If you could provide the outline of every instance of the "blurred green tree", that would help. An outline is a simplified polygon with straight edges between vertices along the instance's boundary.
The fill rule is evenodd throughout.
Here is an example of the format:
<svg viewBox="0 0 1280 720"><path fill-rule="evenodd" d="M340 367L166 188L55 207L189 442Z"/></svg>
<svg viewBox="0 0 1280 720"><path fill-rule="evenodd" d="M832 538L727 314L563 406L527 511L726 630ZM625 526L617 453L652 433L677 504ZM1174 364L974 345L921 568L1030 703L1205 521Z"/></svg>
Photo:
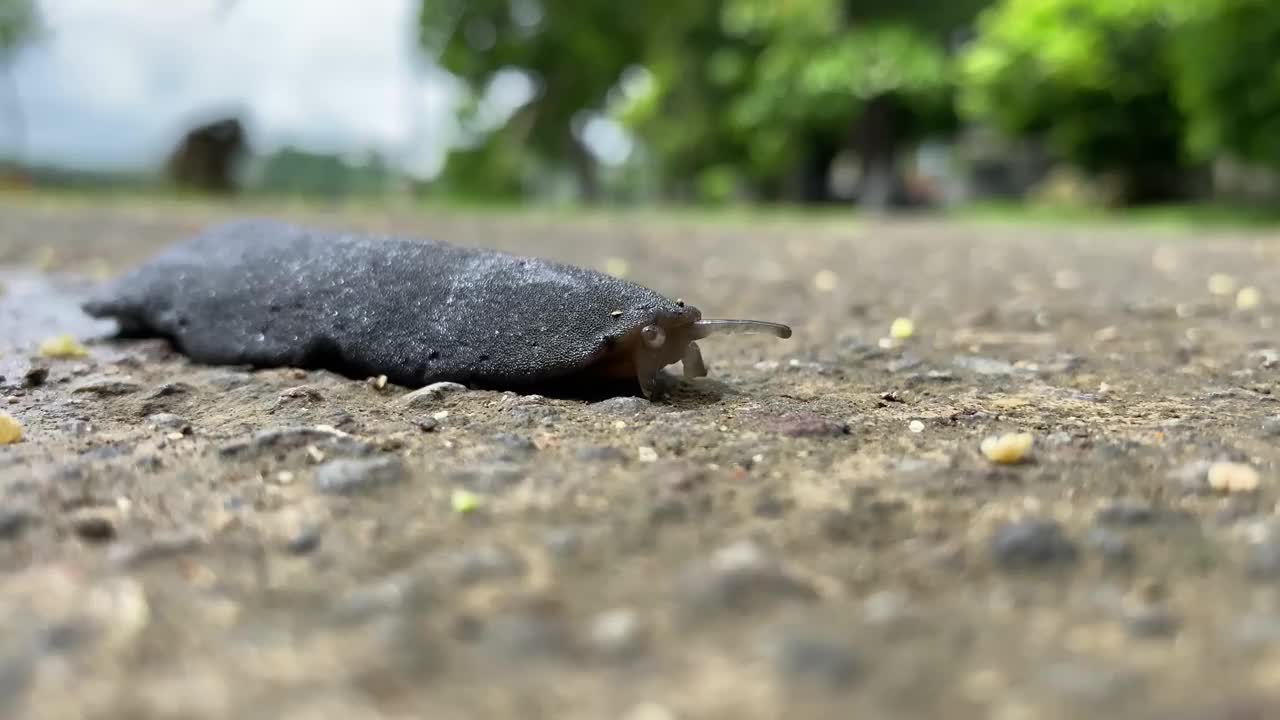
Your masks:
<svg viewBox="0 0 1280 720"><path fill-rule="evenodd" d="M977 40L966 51L961 62L962 84L959 107L965 117L981 121L1010 134L1041 136L1055 155L1091 173L1116 179L1115 200L1126 205L1182 199L1195 185L1188 182L1196 169L1184 144L1188 120L1175 95L1174 39L1177 34L1180 0L1003 0L979 16ZM1228 61L1229 51L1200 59L1206 64Z"/></svg>
<svg viewBox="0 0 1280 720"><path fill-rule="evenodd" d="M1179 29L1174 46L1177 98L1188 119L1187 145L1197 158L1209 160L1219 153L1228 153L1240 159L1280 168L1280 4L1272 0L1202 0L1192 3L1178 3L1174 19Z"/></svg>
<svg viewBox="0 0 1280 720"><path fill-rule="evenodd" d="M651 20L675 2L621 4L596 0L423 0L419 14L422 44L445 69L461 81L474 100L483 96L499 73L512 70L524 73L533 84L533 96L507 125L496 129L484 128L480 142L486 142L496 133L518 131L518 140L535 160L551 167L568 164L576 178L580 198L591 203L600 193L596 160L585 143L582 131L590 112L601 110L611 89L616 86L624 70L641 56ZM502 159L501 167L510 161L502 150L475 150L471 152ZM517 140L493 138L496 143L507 144ZM472 162L467 173L474 175L477 169Z"/></svg>
<svg viewBox="0 0 1280 720"><path fill-rule="evenodd" d="M860 204L879 207L898 199L902 190L897 165L898 149L928 133L951 129L955 121L951 99L954 86L947 45L990 0L959 0L945 4L919 0L792 0L719 0L693 4L683 12L667 15L664 29L647 48L646 65L652 74L645 93L636 94L619 114L665 161L672 177L693 177L704 194L726 195L737 176L755 196L774 197L783 192L809 202L830 200L827 178L837 155L852 146L861 164Z"/></svg>

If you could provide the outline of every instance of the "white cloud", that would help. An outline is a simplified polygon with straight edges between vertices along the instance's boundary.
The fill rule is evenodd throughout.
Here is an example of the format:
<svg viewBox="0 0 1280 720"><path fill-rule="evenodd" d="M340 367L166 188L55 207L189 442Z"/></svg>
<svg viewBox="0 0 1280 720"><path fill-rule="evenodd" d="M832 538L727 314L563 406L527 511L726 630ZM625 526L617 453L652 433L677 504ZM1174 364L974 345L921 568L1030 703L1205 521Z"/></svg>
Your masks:
<svg viewBox="0 0 1280 720"><path fill-rule="evenodd" d="M240 0L224 15L224 0L110 0L44 0L40 7L50 34L42 43L19 54L14 70L28 124L25 153L28 160L103 167L149 165L161 159L191 117L228 108L244 108L256 150L267 151L287 143L324 151L376 149L389 154L409 169L428 174L436 169L452 133L450 85L442 74L426 68L415 52L416 0L369 0L364 3L305 0ZM0 128L0 150L6 150L10 134Z"/></svg>

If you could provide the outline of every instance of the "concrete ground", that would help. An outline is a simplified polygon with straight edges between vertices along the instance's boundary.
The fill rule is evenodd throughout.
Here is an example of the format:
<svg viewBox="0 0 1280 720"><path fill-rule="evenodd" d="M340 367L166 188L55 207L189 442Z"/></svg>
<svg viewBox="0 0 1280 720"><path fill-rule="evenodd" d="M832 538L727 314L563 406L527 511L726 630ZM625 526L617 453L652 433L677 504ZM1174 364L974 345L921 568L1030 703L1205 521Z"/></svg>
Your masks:
<svg viewBox="0 0 1280 720"><path fill-rule="evenodd" d="M611 271L698 306L708 315L788 322L793 338L721 337L701 343L710 376L685 382L674 367L672 397L659 403L624 397L593 403L474 390L418 394L327 373L195 366L158 341L114 341L75 310L85 279L113 275L215 219L248 213L233 207L30 201L8 196L0 207L0 410L23 426L22 441L0 447L0 718L624 718L628 720L813 717L1049 719L1089 717L1259 720L1280 714L1280 397L1280 237L1257 231L1162 231L1118 227L990 225L933 220L713 223L656 216L583 217L274 209L271 214L329 227L401 232L561 259ZM1002 464L983 453L985 437L1028 432L1033 441L1022 463ZM87 357L40 357L38 344L66 332L84 340ZM890 337L896 318L912 319L911 337Z"/></svg>

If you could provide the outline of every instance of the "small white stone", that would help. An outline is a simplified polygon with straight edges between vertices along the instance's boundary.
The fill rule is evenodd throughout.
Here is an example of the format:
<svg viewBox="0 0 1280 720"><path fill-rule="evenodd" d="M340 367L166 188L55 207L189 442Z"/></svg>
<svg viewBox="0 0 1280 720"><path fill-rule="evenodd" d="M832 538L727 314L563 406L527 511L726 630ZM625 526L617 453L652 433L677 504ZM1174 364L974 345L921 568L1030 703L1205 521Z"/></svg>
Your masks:
<svg viewBox="0 0 1280 720"><path fill-rule="evenodd" d="M637 456L640 462L650 463L655 462L658 458L657 452L653 447L643 446L638 448Z"/></svg>
<svg viewBox="0 0 1280 720"><path fill-rule="evenodd" d="M913 433L920 433L924 431L925 427L924 423L919 420L912 420L909 424L909 430Z"/></svg>

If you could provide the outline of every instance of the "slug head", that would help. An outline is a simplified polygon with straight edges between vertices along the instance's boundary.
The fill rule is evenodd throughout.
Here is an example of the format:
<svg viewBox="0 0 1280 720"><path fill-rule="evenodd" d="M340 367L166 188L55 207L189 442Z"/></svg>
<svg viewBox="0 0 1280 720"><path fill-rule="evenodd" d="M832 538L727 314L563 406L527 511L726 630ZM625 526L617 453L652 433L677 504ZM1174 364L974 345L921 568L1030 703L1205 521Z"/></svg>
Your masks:
<svg viewBox="0 0 1280 720"><path fill-rule="evenodd" d="M755 320L703 319L698 309L677 300L678 312L659 310L650 321L627 332L618 345L610 363L610 375L625 376L634 373L645 396L652 397L657 387L658 374L661 369L678 361L682 361L684 375L691 378L705 376L707 372L697 341L718 334L768 334L783 339L791 337L791 330L787 325Z"/></svg>

